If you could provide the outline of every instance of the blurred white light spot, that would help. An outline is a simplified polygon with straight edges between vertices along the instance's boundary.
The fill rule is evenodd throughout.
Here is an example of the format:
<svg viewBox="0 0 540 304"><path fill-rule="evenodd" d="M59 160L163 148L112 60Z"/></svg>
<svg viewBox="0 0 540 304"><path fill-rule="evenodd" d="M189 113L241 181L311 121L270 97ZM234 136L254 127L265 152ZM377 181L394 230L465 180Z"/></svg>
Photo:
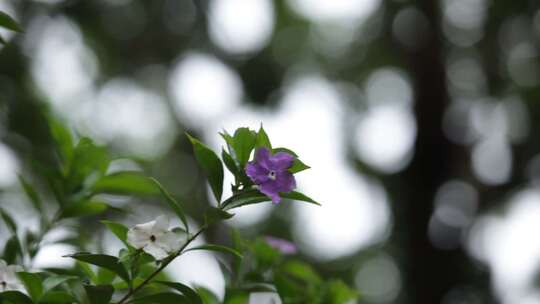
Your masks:
<svg viewBox="0 0 540 304"><path fill-rule="evenodd" d="M368 110L364 117L361 118L356 130L355 146L359 157L370 165L384 172L390 173L399 171L406 165L412 151L416 134L416 125L413 115L409 110L394 106L379 106L372 109Z"/></svg>
<svg viewBox="0 0 540 304"><path fill-rule="evenodd" d="M366 83L366 88L367 100L370 106L375 106L387 104L397 105L410 106L413 100L412 89L406 75L398 69L388 67L386 68L382 68L377 70L370 75Z"/></svg>
<svg viewBox="0 0 540 304"><path fill-rule="evenodd" d="M407 8L400 10L397 14L392 24L392 31L394 35L401 44L412 50L414 50L420 47L425 43L426 39L429 35L430 26L429 22L423 13L415 7L407 7Z"/></svg>
<svg viewBox="0 0 540 304"><path fill-rule="evenodd" d="M289 0L291 7L298 13L311 20L321 22L329 21L347 23L354 21L361 21L367 18L378 9L381 1L379 0L315 0Z"/></svg>
<svg viewBox="0 0 540 304"><path fill-rule="evenodd" d="M87 103L86 122L85 128L99 139L109 142L121 150L143 157L152 158L160 155L166 151L174 139L175 129L164 101L161 97L140 87L131 81L123 79L114 79L105 84L97 97L97 103L91 102Z"/></svg>
<svg viewBox="0 0 540 304"><path fill-rule="evenodd" d="M5 187L11 186L17 182L17 176L19 168L19 164L18 160L12 150L7 146L1 143L0 144L0 188Z"/></svg>
<svg viewBox="0 0 540 304"><path fill-rule="evenodd" d="M496 290L503 303L522 303L523 296L535 291L535 276L540 264L540 241L533 233L540 230L540 194L537 190L525 189L514 195L509 201L509 207L503 217L499 214L481 216L473 227L469 241L470 250L479 258L485 261L491 268L493 280Z"/></svg>
<svg viewBox="0 0 540 304"><path fill-rule="evenodd" d="M447 71L450 84L455 88L463 92L480 94L485 92L487 83L486 77L479 62L474 58L466 57L452 60L449 64Z"/></svg>
<svg viewBox="0 0 540 304"><path fill-rule="evenodd" d="M443 6L444 20L457 27L465 29L473 29L482 26L487 14L487 0L443 0Z"/></svg>
<svg viewBox="0 0 540 304"><path fill-rule="evenodd" d="M519 85L529 87L537 85L540 79L540 74L538 71L539 67L538 62L538 53L535 46L530 43L520 43L512 48L508 57L507 64L509 73L513 80Z"/></svg>
<svg viewBox="0 0 540 304"><path fill-rule="evenodd" d="M435 200L436 207L435 212L436 216L443 222L448 225L456 227L466 227L474 218L477 209L478 201L478 193L471 185L462 181L453 180L447 182L441 186L437 192Z"/></svg>
<svg viewBox="0 0 540 304"><path fill-rule="evenodd" d="M52 245L47 245L41 248L35 258L34 258L32 266L37 269L50 268L69 268L73 267L75 263L74 259L67 258L63 258L63 256L77 252L77 248L68 245L62 244L50 244Z"/></svg>
<svg viewBox="0 0 540 304"><path fill-rule="evenodd" d="M236 54L248 53L262 49L267 43L270 38L273 31L274 23L274 12L273 3L269 0L214 0L210 3L209 14L209 29L211 39L219 46L228 52Z"/></svg>
<svg viewBox="0 0 540 304"><path fill-rule="evenodd" d="M67 116L71 115L79 106L80 95L90 89L97 74L97 61L93 52L85 46L79 29L75 24L65 17L57 17L53 19L46 17L40 17L33 20L25 37L25 51L33 58L31 74L39 89L47 96L49 101L55 106L57 111Z"/></svg>
<svg viewBox="0 0 540 304"><path fill-rule="evenodd" d="M364 263L356 275L355 280L356 286L362 293L362 297L369 302L382 303L389 303L393 302L400 292L401 288L401 279L400 272L396 264L391 257L385 255L381 255L373 258Z"/></svg>
<svg viewBox="0 0 540 304"><path fill-rule="evenodd" d="M249 300L248 304L280 304L282 303L281 299L277 293L265 292L254 292L249 294Z"/></svg>
<svg viewBox="0 0 540 304"><path fill-rule="evenodd" d="M476 177L483 183L487 185L498 185L507 182L510 177L512 166L512 153L509 144L502 138L495 136L492 138L486 139L481 141L475 145L472 154L473 167Z"/></svg>
<svg viewBox="0 0 540 304"><path fill-rule="evenodd" d="M192 53L184 57L174 69L170 77L170 81L169 85L171 94L174 98L176 112L180 119L189 123L195 126L203 126L214 120L218 119L224 115L230 113L243 97L242 82L232 69L227 66L217 59L209 55L199 54Z"/></svg>

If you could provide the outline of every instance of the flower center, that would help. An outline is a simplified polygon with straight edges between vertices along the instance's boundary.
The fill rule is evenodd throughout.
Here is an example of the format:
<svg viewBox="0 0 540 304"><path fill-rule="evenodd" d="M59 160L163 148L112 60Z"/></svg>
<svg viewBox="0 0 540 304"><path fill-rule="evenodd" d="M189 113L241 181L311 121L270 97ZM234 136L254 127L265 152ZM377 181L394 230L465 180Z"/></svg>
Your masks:
<svg viewBox="0 0 540 304"><path fill-rule="evenodd" d="M271 180L275 180L276 178L276 172L272 170L272 172L271 170L268 174L268 176Z"/></svg>
<svg viewBox="0 0 540 304"><path fill-rule="evenodd" d="M153 235L151 235L150 238L151 242L155 242L156 241L156 237Z"/></svg>

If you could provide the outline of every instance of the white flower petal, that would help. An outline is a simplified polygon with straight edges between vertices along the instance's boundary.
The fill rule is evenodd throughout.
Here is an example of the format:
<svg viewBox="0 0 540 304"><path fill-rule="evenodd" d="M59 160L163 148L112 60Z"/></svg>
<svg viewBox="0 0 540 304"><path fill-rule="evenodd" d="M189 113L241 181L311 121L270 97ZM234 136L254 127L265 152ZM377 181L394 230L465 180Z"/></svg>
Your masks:
<svg viewBox="0 0 540 304"><path fill-rule="evenodd" d="M0 271L2 271L2 272L6 270L4 269L6 269L8 265L7 264L5 261L0 259Z"/></svg>
<svg viewBox="0 0 540 304"><path fill-rule="evenodd" d="M134 227L128 231L127 238L128 243L135 248L139 249L142 248L147 245L150 241L150 234L149 234L145 231L139 229L135 229L138 227Z"/></svg>
<svg viewBox="0 0 540 304"><path fill-rule="evenodd" d="M162 248L166 251L169 252L173 252L179 250L182 244L183 238L179 235L171 231L168 231L160 237L156 239L155 244L156 242L156 245Z"/></svg>
<svg viewBox="0 0 540 304"><path fill-rule="evenodd" d="M162 232L164 232L168 230L169 224L169 219L167 216L163 215L157 217L154 224L153 229L154 234L155 234L161 231Z"/></svg>
<svg viewBox="0 0 540 304"><path fill-rule="evenodd" d="M158 260L161 260L165 258L169 255L164 249L151 242L146 246L143 249L145 252L151 255Z"/></svg>

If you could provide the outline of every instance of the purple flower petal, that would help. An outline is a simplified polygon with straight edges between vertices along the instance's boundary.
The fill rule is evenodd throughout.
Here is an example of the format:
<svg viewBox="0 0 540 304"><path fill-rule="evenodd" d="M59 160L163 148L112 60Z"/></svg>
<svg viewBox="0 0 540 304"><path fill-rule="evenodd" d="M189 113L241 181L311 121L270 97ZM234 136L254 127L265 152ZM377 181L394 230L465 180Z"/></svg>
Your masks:
<svg viewBox="0 0 540 304"><path fill-rule="evenodd" d="M248 177L256 184L260 184L266 182L270 179L268 175L269 171L258 164L254 162L250 162L246 165L246 169L245 171Z"/></svg>
<svg viewBox="0 0 540 304"><path fill-rule="evenodd" d="M297 253L297 248L295 244L291 242L284 239L274 237L270 236L266 236L265 239L268 244L279 251L284 254L293 254Z"/></svg>
<svg viewBox="0 0 540 304"><path fill-rule="evenodd" d="M281 199L279 195L280 192L291 192L296 186L295 176L286 170L291 167L295 158L287 152L279 152L272 156L270 150L266 148L259 148L255 153L255 159L247 164L245 170L246 174L255 184L259 186L259 191L271 198L274 203L279 203Z"/></svg>
<svg viewBox="0 0 540 304"><path fill-rule="evenodd" d="M273 167L275 170L282 171L289 169L293 164L295 157L292 155L288 153L284 152L278 152L271 158Z"/></svg>
<svg viewBox="0 0 540 304"><path fill-rule="evenodd" d="M277 204L281 201L281 197L279 196L279 192L274 181L270 180L266 182L261 184L259 188L260 192L266 195L271 198L273 203Z"/></svg>
<svg viewBox="0 0 540 304"><path fill-rule="evenodd" d="M263 147L258 149L255 154L255 157L254 161L258 164L262 166L264 168L269 170L272 165L272 163L270 159L271 155L269 149Z"/></svg>

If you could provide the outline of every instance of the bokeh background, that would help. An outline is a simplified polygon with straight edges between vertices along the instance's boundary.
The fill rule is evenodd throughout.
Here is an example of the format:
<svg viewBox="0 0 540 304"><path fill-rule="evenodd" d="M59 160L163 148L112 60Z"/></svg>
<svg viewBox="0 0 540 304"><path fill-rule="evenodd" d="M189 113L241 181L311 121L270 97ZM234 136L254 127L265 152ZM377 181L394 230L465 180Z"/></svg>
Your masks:
<svg viewBox="0 0 540 304"><path fill-rule="evenodd" d="M183 131L190 131L217 150L222 144L217 132L247 126L256 129L262 123L275 144L293 149L314 169L296 175L301 190L324 204L320 208L291 202L277 207L267 203L241 209L230 223L248 236L271 235L294 240L303 256L327 277L340 277L362 291L362 303L508 303L525 304L540 303L537 274L540 268L540 142L534 138L540 124L540 60L540 2L533 0L505 1L487 0L131 0L0 0L0 8L22 23L25 33L0 32L9 44L0 48L0 203L31 229L36 225L17 180L17 174L32 175L31 162L46 161L52 146L43 112L52 112L75 131L108 146L114 155L133 157L115 160L113 169L140 169L162 181L174 194L183 198L196 226L202 210L212 203L205 180L196 165ZM190 254L173 265L170 274L183 281L201 284L223 295L224 276L212 255ZM121 220L128 224L146 222L163 212L153 200L109 198L119 206L134 203L133 213ZM103 251L114 252L119 245L90 221L76 228L56 232L90 240L99 239ZM66 245L50 245L40 252L35 267L70 264L59 256L74 250ZM216 229L204 237L217 242L227 238L227 229Z"/></svg>

